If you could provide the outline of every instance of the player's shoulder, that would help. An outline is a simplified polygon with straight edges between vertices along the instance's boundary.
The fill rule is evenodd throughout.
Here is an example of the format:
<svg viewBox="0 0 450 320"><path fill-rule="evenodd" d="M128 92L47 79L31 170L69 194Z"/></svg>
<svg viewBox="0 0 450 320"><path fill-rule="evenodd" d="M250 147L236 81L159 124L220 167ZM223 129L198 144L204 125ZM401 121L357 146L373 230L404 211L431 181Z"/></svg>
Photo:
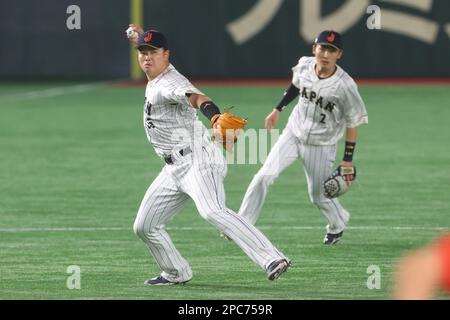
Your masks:
<svg viewBox="0 0 450 320"><path fill-rule="evenodd" d="M314 57L304 56L302 56L298 61L297 65L295 65L292 69L292 70L295 74L296 72L300 73L304 70L308 68L310 65L314 63L315 59Z"/></svg>
<svg viewBox="0 0 450 320"><path fill-rule="evenodd" d="M357 89L357 85L354 79L343 69L339 66L338 67L338 75L337 80L342 88L346 89L347 90L353 90Z"/></svg>
<svg viewBox="0 0 450 320"><path fill-rule="evenodd" d="M183 75L172 65L171 64L168 68L168 69L164 78L164 81L168 82L169 81L187 81L187 78Z"/></svg>
<svg viewBox="0 0 450 320"><path fill-rule="evenodd" d="M302 56L299 60L298 64L307 64L314 63L315 61L315 57L313 56Z"/></svg>
<svg viewBox="0 0 450 320"><path fill-rule="evenodd" d="M161 79L164 86L165 87L169 89L174 89L178 87L190 84L189 80L183 75L172 65L170 65L169 68L163 78Z"/></svg>
<svg viewBox="0 0 450 320"><path fill-rule="evenodd" d="M297 67L304 67L309 65L313 63L315 63L315 57L311 56L302 56L298 61Z"/></svg>

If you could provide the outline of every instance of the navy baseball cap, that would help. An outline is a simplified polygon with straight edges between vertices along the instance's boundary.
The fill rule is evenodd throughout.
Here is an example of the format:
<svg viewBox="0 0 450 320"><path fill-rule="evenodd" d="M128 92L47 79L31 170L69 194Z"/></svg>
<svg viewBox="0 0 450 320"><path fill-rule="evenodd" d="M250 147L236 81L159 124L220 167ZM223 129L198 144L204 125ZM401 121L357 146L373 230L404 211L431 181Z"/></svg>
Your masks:
<svg viewBox="0 0 450 320"><path fill-rule="evenodd" d="M314 43L316 44L320 44L329 45L334 47L340 50L343 50L343 43L342 36L337 32L333 30L326 30L321 32L315 40Z"/></svg>
<svg viewBox="0 0 450 320"><path fill-rule="evenodd" d="M167 50L168 48L168 43L166 38L163 33L160 32L156 30L148 30L139 36L137 44L137 49L139 50L142 48L146 47L150 47L156 49L163 48Z"/></svg>

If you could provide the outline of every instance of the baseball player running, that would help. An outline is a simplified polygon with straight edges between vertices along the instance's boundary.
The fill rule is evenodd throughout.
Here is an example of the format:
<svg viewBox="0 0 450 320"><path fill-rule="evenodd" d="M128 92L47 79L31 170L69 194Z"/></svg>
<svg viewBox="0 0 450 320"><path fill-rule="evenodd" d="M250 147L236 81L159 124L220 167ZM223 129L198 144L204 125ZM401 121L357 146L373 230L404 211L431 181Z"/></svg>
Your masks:
<svg viewBox="0 0 450 320"><path fill-rule="evenodd" d="M220 113L219 109L210 98L206 96L196 88L182 75L174 67L169 61L170 53L166 37L160 31L152 30L144 32L138 25L129 25L141 35L132 41L137 44L139 64L148 79L145 95L144 112L144 125L148 140L158 155L167 163L147 190L138 211L133 230L146 244L161 270L161 274L145 281L145 285L171 285L184 283L190 280L193 275L190 266L175 247L165 228L166 223L192 198L201 216L214 226L231 237L238 246L257 264L265 269L269 280L277 279L290 265L289 261L259 230L225 206L225 194L223 181L227 171L226 163L220 148L211 138L207 129L198 119L195 108L199 109L209 119L216 119ZM220 128L214 125L214 133L220 134Z"/></svg>
<svg viewBox="0 0 450 320"><path fill-rule="evenodd" d="M298 159L302 160L308 184L308 192L311 200L319 209L328 221L327 230L323 244L335 244L341 237L350 216L347 210L343 208L337 199L330 199L324 196L322 184L331 174L336 155L336 144L346 131L346 138L344 157L341 163L342 167L354 168L352 162L357 136L357 127L361 124L368 122L368 116L363 102L359 94L354 80L341 68L335 63L341 58L343 51L343 45L341 35L334 31L322 31L316 39L312 49L314 57L302 57L293 69L292 82L286 91L281 101L265 119L265 125L268 130L274 127L279 118L279 114L291 101L300 96L297 104L289 117L287 125L280 137L270 152L263 166L254 177L247 190L239 211L239 215L247 219L250 223L255 224L260 212L269 187L284 169ZM351 174L345 179L348 183L356 177Z"/></svg>

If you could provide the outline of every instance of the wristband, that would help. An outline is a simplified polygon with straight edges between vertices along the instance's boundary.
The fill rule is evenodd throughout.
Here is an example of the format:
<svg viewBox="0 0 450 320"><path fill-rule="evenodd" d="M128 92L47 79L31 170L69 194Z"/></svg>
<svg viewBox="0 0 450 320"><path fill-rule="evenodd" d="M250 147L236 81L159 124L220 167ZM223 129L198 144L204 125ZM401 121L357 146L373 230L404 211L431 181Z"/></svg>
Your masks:
<svg viewBox="0 0 450 320"><path fill-rule="evenodd" d="M348 162L352 162L352 159L354 154L356 142L352 142L346 141L345 144L345 149L344 154L343 161Z"/></svg>
<svg viewBox="0 0 450 320"><path fill-rule="evenodd" d="M206 101L202 103L199 108L202 113L211 121L211 120L215 115L219 115L220 113L220 111L218 107L211 101Z"/></svg>

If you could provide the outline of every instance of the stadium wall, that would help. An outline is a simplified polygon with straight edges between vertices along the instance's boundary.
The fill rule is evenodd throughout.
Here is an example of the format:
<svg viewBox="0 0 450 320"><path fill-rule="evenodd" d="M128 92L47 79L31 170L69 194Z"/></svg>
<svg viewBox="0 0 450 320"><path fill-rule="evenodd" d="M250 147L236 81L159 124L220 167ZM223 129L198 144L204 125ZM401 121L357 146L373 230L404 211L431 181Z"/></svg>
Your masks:
<svg viewBox="0 0 450 320"><path fill-rule="evenodd" d="M201 78L284 78L290 76L290 69L302 55L310 55L313 38L320 30L332 28L343 34L345 50L341 65L354 77L450 77L448 57L450 50L450 1L440 0L416 0L412 1L394 0L375 1L365 0L261 0L257 1L197 0L143 0L143 12L145 28L158 28L168 36L173 64L182 72L190 77ZM42 1L26 0L16 1L0 0L0 23L3 39L0 43L0 79L109 79L128 78L130 74L130 50L124 32L130 20L130 1L118 0L46 0ZM81 29L69 30L66 23L70 15L66 11L69 5L78 5L81 13Z"/></svg>

